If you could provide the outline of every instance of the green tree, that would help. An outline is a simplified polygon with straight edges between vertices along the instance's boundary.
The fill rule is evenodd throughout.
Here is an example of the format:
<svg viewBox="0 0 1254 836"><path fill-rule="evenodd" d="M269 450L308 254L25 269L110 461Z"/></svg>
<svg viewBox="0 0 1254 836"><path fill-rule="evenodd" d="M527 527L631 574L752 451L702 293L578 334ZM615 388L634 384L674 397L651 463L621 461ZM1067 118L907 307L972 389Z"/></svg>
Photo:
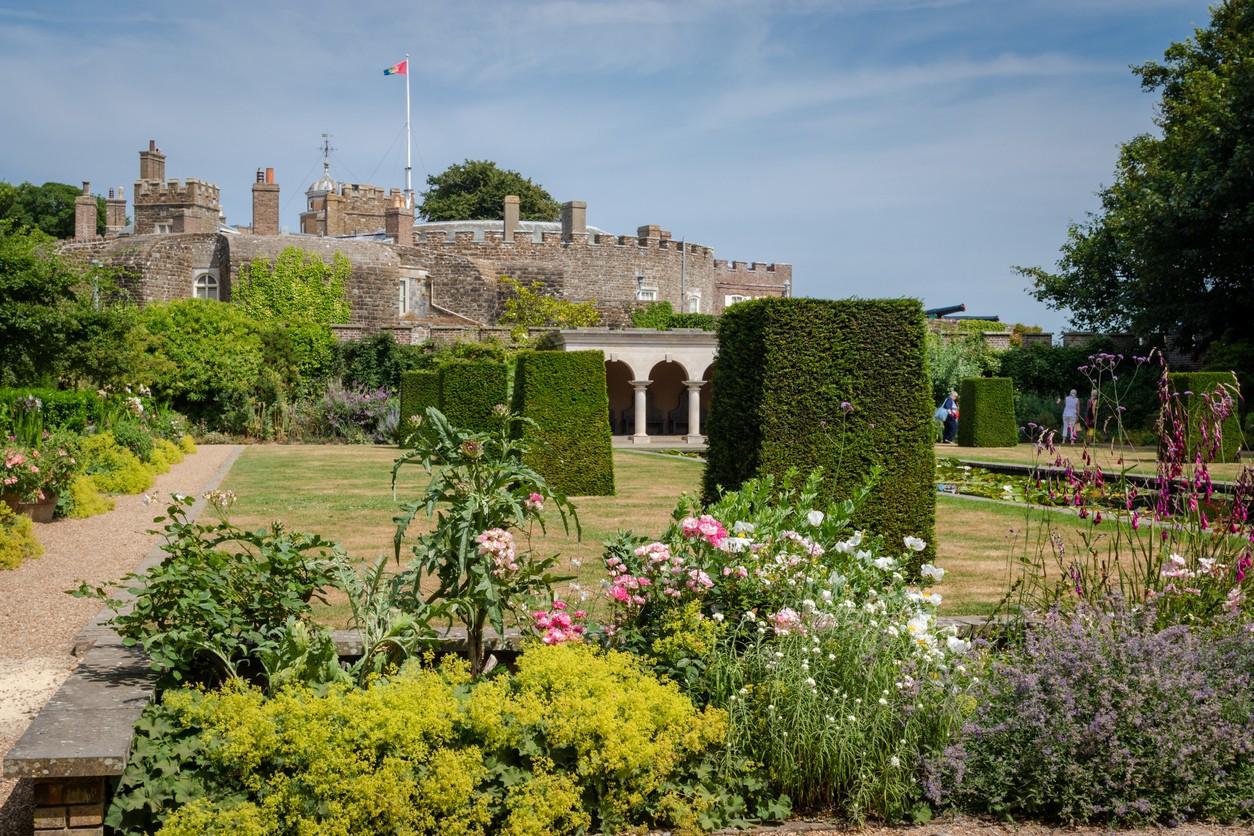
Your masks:
<svg viewBox="0 0 1254 836"><path fill-rule="evenodd" d="M500 324L514 325L518 335L525 336L527 329L548 327L563 328L592 327L600 324L600 315L592 302L575 302L546 295L542 292L545 287L536 280L526 285L510 277L502 276L499 280L512 290L512 295L505 301L504 310L499 319Z"/></svg>
<svg viewBox="0 0 1254 836"><path fill-rule="evenodd" d="M0 220L10 220L21 227L38 229L55 238L64 239L73 238L75 231L75 200L81 192L79 188L68 184L49 182L39 186L26 182L16 185L0 181ZM103 235L105 227L105 203L103 198L97 197L96 233Z"/></svg>
<svg viewBox="0 0 1254 836"><path fill-rule="evenodd" d="M1213 7L1210 25L1167 49L1164 60L1133 68L1145 90L1161 93L1156 120L1162 136L1139 135L1122 146L1113 184L1100 191L1101 211L1070 227L1056 269L1019 268L1034 283L1034 297L1058 309L1069 309L1077 327L1098 330L1129 330L1140 335L1166 338L1184 347L1204 348L1215 342L1246 339L1254 314L1254 139L1254 0L1227 0Z"/></svg>
<svg viewBox="0 0 1254 836"><path fill-rule="evenodd" d="M483 160L467 160L461 164L454 164L440 174L427 177L428 186L419 209L422 215L431 221L466 220L503 220L503 202L506 195L517 195L520 200L520 217L525 220L556 221L560 215L560 206L544 188L515 171L498 168L495 162Z"/></svg>
<svg viewBox="0 0 1254 836"><path fill-rule="evenodd" d="M336 253L330 266L317 256L295 247L286 247L272 263L264 259L257 259L241 267L233 292L233 300L250 317L264 327L285 329L285 340L291 347L301 376L311 380L324 378L334 365L334 338L328 326L349 321L350 310L346 288L352 265L342 254Z"/></svg>
<svg viewBox="0 0 1254 836"><path fill-rule="evenodd" d="M66 339L66 313L75 301L75 285L80 277L57 258L53 239L40 230L19 225L12 220L0 220L0 376L5 384L21 384L45 381L53 373L57 356Z"/></svg>

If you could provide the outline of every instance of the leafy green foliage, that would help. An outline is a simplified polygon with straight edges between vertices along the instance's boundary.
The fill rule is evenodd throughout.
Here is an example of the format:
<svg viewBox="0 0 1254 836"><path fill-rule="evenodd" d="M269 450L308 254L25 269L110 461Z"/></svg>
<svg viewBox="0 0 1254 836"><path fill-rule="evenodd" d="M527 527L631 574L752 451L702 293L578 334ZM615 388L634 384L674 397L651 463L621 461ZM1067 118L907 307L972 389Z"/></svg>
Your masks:
<svg viewBox="0 0 1254 836"><path fill-rule="evenodd" d="M6 502L0 501L0 569L13 569L18 567L24 560L37 557L43 553L42 546L35 537L33 531L33 523L30 517L15 513Z"/></svg>
<svg viewBox="0 0 1254 836"><path fill-rule="evenodd" d="M111 825L150 832L164 823L164 834L311 832L449 834L623 832L643 826L677 825L692 830L702 821L722 822L707 764L727 725L723 711L696 708L672 685L656 681L628 655L570 645L536 646L522 653L517 674L472 683L465 663L449 657L436 670L412 665L363 691L335 685L319 693L293 686L266 700L260 691L236 685L212 694L188 689L167 692L161 705L149 709L139 728L133 756L108 814Z"/></svg>
<svg viewBox="0 0 1254 836"><path fill-rule="evenodd" d="M20 408L16 406L18 402L34 398L40 402L41 429L61 429L79 433L85 432L88 425L100 419L103 407L102 401L95 391L79 390L59 390L47 388L0 388L0 431L13 432L12 417L20 412ZM3 416L8 416L8 423L3 420Z"/></svg>
<svg viewBox="0 0 1254 836"><path fill-rule="evenodd" d="M437 359L431 345L400 345L390 334L380 333L360 340L337 343L337 371L345 385L354 386L370 389L385 389L393 393L401 391L402 375L410 371L432 368Z"/></svg>
<svg viewBox="0 0 1254 836"><path fill-rule="evenodd" d="M143 462L135 453L119 444L111 432L103 432L83 437L81 444L81 451L83 472L89 476L98 490L105 493L137 494L147 490L153 484L154 470Z"/></svg>
<svg viewBox="0 0 1254 836"><path fill-rule="evenodd" d="M152 388L158 397L195 419L219 415L227 404L248 392L261 374L264 364L260 327L239 305L203 299L188 299L144 307L140 320L149 337L148 349L157 368ZM228 351L223 350L224 344L232 348Z"/></svg>
<svg viewBox="0 0 1254 836"><path fill-rule="evenodd" d="M968 334L952 337L945 337L929 329L926 342L928 371L931 383L932 401L936 405L943 403L951 391L956 391L961 381L969 377L979 377L997 370L999 363L998 353L990 349L980 334Z"/></svg>
<svg viewBox="0 0 1254 836"><path fill-rule="evenodd" d="M632 310L630 317L632 326L638 328L650 328L658 330L669 330L677 328L688 328L714 331L717 326L717 317L711 314L675 312L669 301L657 301Z"/></svg>
<svg viewBox="0 0 1254 836"><path fill-rule="evenodd" d="M450 362L442 366L440 372L440 392L439 407L451 424L463 429L476 432L485 432L499 426L500 420L495 411L508 400L506 379L507 372L504 364L496 360L468 361Z"/></svg>
<svg viewBox="0 0 1254 836"><path fill-rule="evenodd" d="M232 289L232 300L250 317L264 326L282 326L290 331L288 339L295 352L297 367L305 378L321 379L329 373L333 362L335 342L328 325L347 322L350 314L346 286L352 267L347 258L337 252L329 266L317 255L293 247L286 247L271 264L262 258L241 266L238 277Z"/></svg>
<svg viewBox="0 0 1254 836"><path fill-rule="evenodd" d="M1248 112L1254 92L1254 76L1248 69L1254 54L1254 3L1244 0L1214 4L1209 25L1196 30L1192 38L1169 46L1162 61L1133 67L1145 90L1160 92L1156 121L1162 136L1143 134L1123 144L1112 184L1100 191L1101 210L1083 223L1071 225L1055 271L1029 267L1020 271L1034 282L1036 298L1057 308L1070 310L1080 327L1166 337L1187 347L1204 347L1216 339L1244 337L1254 316L1254 285L1249 280L1254 263L1249 242L1254 235L1254 214L1250 210L1254 181Z"/></svg>
<svg viewBox="0 0 1254 836"><path fill-rule="evenodd" d="M569 495L612 495L614 491L613 462L610 431L607 416L609 411L604 358L601 351L558 352L554 351L537 351L520 354L516 366L513 401L515 411L531 420L521 428L528 447L526 461L546 478L558 490Z"/></svg>
<svg viewBox="0 0 1254 836"><path fill-rule="evenodd" d="M440 408L440 371L432 369L411 371L404 373L401 378L400 399L400 418L399 439L402 445L407 445L411 436L417 429L419 422L428 407Z"/></svg>
<svg viewBox="0 0 1254 836"><path fill-rule="evenodd" d="M117 584L135 596L131 603L111 597L111 587L79 586L74 595L99 599L115 612L110 623L127 644L142 647L152 666L167 681L218 681L224 678L262 673L257 661L263 651L276 649L289 618L306 615L311 597L331 584L333 563L342 557L337 547L317 536L288 532L277 522L269 531L246 532L226 522L194 523L186 518L193 498L177 496L161 518L164 558L144 575L127 575Z"/></svg>
<svg viewBox="0 0 1254 836"><path fill-rule="evenodd" d="M537 280L525 285L509 276L502 276L499 280L513 292L505 301L503 310L498 321L502 324L515 326L516 335L526 337L527 329L548 327L561 328L593 327L600 324L600 314L592 302L575 302L543 293L545 286Z"/></svg>
<svg viewBox="0 0 1254 836"><path fill-rule="evenodd" d="M552 574L558 555L539 557L519 550L510 529L544 528L543 507L549 503L559 514L564 528L575 518L574 508L536 472L523 463L528 446L514 438L519 425L528 422L501 409L494 433L475 433L454 428L437 409L429 408L413 441L415 448L396 459L392 472L393 490L401 467L418 463L432 476L423 498L401 503L394 539L394 553L398 563L408 526L421 510L435 520L434 530L420 537L411 548L412 560L397 582L405 590L395 598L399 607L420 617L437 602L465 627L472 673L479 674L486 661L485 631L489 626L503 637L508 621L526 622L527 607L540 595L551 599L553 583L569 579Z"/></svg>
<svg viewBox="0 0 1254 836"><path fill-rule="evenodd" d="M1019 440L1019 432L1015 417L1015 404L1013 384L1010 378L1000 377L977 378L964 379L959 390L962 415L958 430L958 445L966 447L1005 447L1016 446Z"/></svg>
<svg viewBox="0 0 1254 836"><path fill-rule="evenodd" d="M824 484L829 497L848 497L859 488L876 465L884 468L871 499L858 512L853 523L896 543L907 535L927 540L929 551L918 555L919 563L931 555L935 505L931 392L925 365L925 327L921 306L910 300L865 300L763 299L737 304L722 315L719 328L717 390L708 423L709 447L703 494L710 501L723 489L733 489L754 475L781 475L793 468L807 473L821 466L829 480Z"/></svg>
<svg viewBox="0 0 1254 836"><path fill-rule="evenodd" d="M48 182L40 186L27 182L15 185L0 180L0 221L11 221L17 228L36 229L47 235L60 239L69 239L75 236L75 201L81 193L80 188L69 184ZM95 234L102 235L105 230L105 203L103 198L98 196Z"/></svg>
<svg viewBox="0 0 1254 836"><path fill-rule="evenodd" d="M515 195L520 198L520 217L524 220L556 221L561 209L556 200L539 185L515 171L501 169L492 161L467 159L464 163L452 165L440 174L428 176L426 190L419 208L420 214L431 221L472 220L480 219L495 220L503 218L504 196Z"/></svg>
<svg viewBox="0 0 1254 836"><path fill-rule="evenodd" d="M1246 448L1238 410L1224 406L1240 401L1240 391L1233 372L1172 372L1167 375L1170 391L1184 400L1187 441L1187 459L1192 460L1197 453L1208 461L1225 462L1236 462L1239 451ZM1209 429L1220 424L1221 438L1210 437ZM1214 455L1210 455L1208 449L1212 447Z"/></svg>

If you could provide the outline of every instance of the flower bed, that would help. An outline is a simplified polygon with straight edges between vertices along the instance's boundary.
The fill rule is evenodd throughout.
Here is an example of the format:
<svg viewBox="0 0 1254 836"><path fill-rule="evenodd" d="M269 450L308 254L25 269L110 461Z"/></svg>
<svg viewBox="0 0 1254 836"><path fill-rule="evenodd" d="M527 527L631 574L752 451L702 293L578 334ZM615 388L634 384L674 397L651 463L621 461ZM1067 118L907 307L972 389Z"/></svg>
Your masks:
<svg viewBox="0 0 1254 836"><path fill-rule="evenodd" d="M605 545L602 618L561 597L555 558L532 552L530 534L546 510L577 529L575 509L526 464L516 416L502 415L491 432L464 432L429 409L396 469L419 463L433 474L427 493L400 506L393 558L410 562L390 577L385 560L360 570L331 542L281 529L250 533L229 524L230 496L212 497L217 521L190 523L175 504L165 524L167 558L150 575L134 606L113 620L121 635L145 648L169 689L140 723L135 753L109 810L109 824L135 832L254 832L578 833L660 828L698 831L807 814L917 821L949 808L1076 822L1251 818L1254 706L1246 696L1254 668L1254 636L1242 605L1184 628L1167 600L1123 617L1059 614L995 649L937 626L941 598L926 588L946 573L928 562L908 573L929 544L911 535L892 543L851 523L873 489L870 481L841 501L825 501L822 475L752 478L707 506L684 496L667 530L651 537L622 532ZM339 660L333 639L310 619L309 600L335 589L348 598L363 652L356 659ZM512 628L524 633L520 654L495 657L491 637ZM461 659L438 639L454 624L465 632ZM433 516L432 531L410 539L409 522L421 512ZM1163 774L1169 761L1188 764L1190 779ZM1198 723L1209 724L1205 735L1184 735ZM1119 775L1099 779L1111 762Z"/></svg>

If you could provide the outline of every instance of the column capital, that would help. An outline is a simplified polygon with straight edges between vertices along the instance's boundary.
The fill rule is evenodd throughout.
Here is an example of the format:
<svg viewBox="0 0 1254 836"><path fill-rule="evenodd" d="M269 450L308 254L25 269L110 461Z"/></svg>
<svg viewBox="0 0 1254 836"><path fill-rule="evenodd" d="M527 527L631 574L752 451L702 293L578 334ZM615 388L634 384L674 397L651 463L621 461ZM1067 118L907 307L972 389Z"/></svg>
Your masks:
<svg viewBox="0 0 1254 836"><path fill-rule="evenodd" d="M653 381L649 380L630 380L631 385L637 389L643 390L649 386Z"/></svg>
<svg viewBox="0 0 1254 836"><path fill-rule="evenodd" d="M702 380L686 380L682 382L690 389L697 389L704 385L708 381Z"/></svg>

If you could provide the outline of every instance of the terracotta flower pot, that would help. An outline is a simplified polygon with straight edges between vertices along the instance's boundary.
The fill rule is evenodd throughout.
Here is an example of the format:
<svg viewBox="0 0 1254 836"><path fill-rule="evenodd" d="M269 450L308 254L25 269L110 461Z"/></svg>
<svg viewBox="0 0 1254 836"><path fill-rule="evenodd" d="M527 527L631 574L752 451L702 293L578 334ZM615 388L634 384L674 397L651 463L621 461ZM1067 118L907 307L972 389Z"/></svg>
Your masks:
<svg viewBox="0 0 1254 836"><path fill-rule="evenodd" d="M36 523L50 523L53 519L58 497L56 493L49 491L45 491L45 499L34 502L21 502L18 494L6 494L0 495L0 500L7 504L14 512L27 515Z"/></svg>

